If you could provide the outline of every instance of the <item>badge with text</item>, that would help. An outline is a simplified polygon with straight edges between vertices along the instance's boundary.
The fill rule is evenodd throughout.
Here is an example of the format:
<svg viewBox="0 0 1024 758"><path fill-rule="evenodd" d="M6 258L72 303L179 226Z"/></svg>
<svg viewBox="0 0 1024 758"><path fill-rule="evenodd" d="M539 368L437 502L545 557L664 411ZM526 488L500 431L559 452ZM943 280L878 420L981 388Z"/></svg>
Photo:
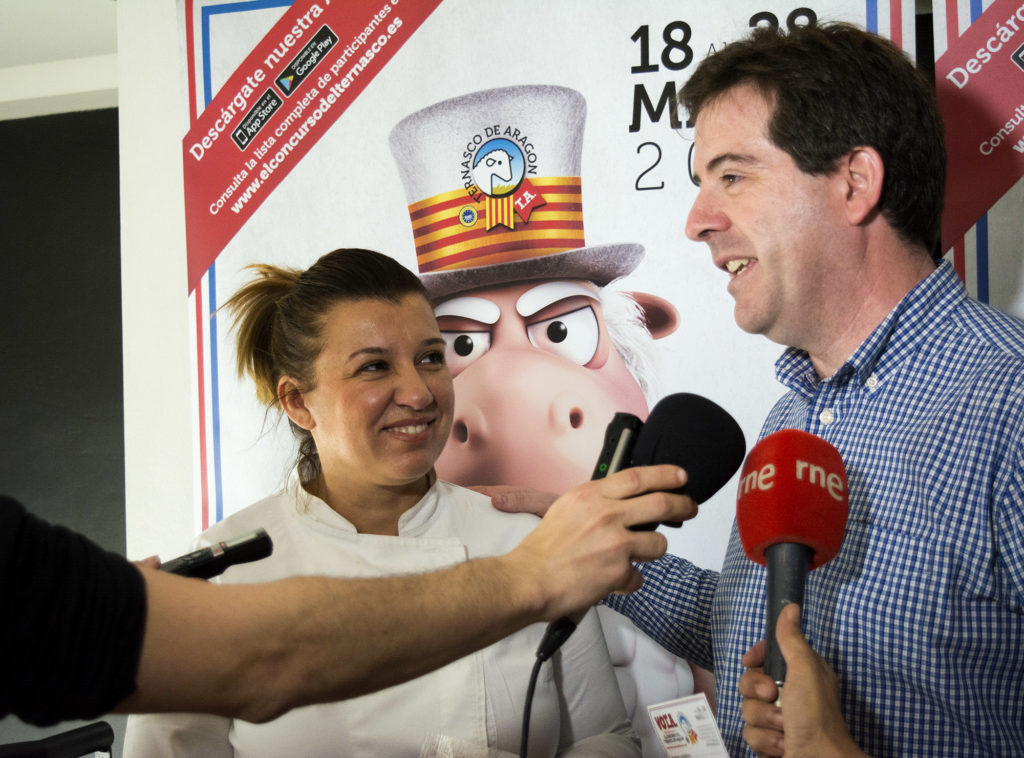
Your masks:
<svg viewBox="0 0 1024 758"><path fill-rule="evenodd" d="M706 696L700 693L648 706L649 715L662 742L670 758L729 758Z"/></svg>

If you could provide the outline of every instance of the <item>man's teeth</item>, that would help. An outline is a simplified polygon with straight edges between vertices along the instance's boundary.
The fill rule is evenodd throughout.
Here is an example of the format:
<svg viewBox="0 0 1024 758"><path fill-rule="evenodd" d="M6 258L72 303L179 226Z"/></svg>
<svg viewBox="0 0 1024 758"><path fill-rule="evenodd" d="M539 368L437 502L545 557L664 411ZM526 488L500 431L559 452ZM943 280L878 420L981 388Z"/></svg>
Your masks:
<svg viewBox="0 0 1024 758"><path fill-rule="evenodd" d="M396 432L408 434L416 434L421 433L428 428L429 424L424 423L408 426L398 427L394 427Z"/></svg>
<svg viewBox="0 0 1024 758"><path fill-rule="evenodd" d="M735 259L727 262L726 267L729 273L733 275L737 274L747 267L754 259Z"/></svg>

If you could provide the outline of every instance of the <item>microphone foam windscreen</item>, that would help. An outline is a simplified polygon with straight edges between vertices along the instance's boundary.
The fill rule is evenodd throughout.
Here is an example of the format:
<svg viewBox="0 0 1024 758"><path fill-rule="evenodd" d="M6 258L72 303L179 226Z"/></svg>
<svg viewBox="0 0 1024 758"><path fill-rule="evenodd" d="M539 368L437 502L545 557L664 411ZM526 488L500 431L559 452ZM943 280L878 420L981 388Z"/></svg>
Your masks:
<svg viewBox="0 0 1024 758"><path fill-rule="evenodd" d="M817 436L797 429L786 429L767 436L752 448L741 471L737 497L737 525L742 545L748 558L762 565L766 563L764 550L774 544L793 543L805 545L814 550L809 568L816 568L835 557L842 545L848 513L848 488L844 464L838 451L831 444Z"/></svg>
<svg viewBox="0 0 1024 758"><path fill-rule="evenodd" d="M632 454L632 465L646 465L668 463L683 467L688 472L688 483L680 490L699 503L706 501L730 479L742 463L746 448L742 430L730 414L712 401L698 395L687 393L677 393L664 398L655 405L639 433Z"/></svg>

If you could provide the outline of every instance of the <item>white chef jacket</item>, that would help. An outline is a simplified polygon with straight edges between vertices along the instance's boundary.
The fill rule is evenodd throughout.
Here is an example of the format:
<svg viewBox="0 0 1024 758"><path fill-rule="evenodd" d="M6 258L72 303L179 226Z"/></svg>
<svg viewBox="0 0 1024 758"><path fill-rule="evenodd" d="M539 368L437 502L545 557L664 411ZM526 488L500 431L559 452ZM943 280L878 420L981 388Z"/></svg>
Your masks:
<svg viewBox="0 0 1024 758"><path fill-rule="evenodd" d="M525 696L535 651L547 625L534 624L484 649L409 682L346 701L298 708L267 724L257 724L214 716L179 714L130 717L123 751L126 758L166 758L182 756L260 758L343 756L355 758L419 758L421 747L436 735L518 754ZM495 511L487 497L447 482L436 481L420 502L400 516L398 537L362 534L323 501L303 490L294 471L285 489L225 519L202 534L197 544L206 546L263 527L275 544L270 558L229 568L217 581L236 583L266 582L297 575L371 577L436 570L474 558L505 554L535 527L536 517ZM591 610L560 651L541 669L531 712L529 755L533 758L548 756L640 756L640 750L623 705L596 614Z"/></svg>

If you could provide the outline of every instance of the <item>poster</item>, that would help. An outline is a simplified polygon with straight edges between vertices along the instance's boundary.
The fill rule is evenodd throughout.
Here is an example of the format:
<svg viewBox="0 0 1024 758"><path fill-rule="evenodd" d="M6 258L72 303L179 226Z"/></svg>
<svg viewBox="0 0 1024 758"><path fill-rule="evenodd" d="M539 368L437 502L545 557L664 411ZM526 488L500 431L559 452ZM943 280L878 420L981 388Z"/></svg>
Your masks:
<svg viewBox="0 0 1024 758"><path fill-rule="evenodd" d="M1024 106L1024 6L1013 0L935 0L933 6L936 88L946 127L949 171L943 233L943 248L975 297L1024 318L1024 258L1020 254L1020 241L1024 235Z"/></svg>
<svg viewBox="0 0 1024 758"><path fill-rule="evenodd" d="M483 240L501 211L469 192L484 179L427 186L407 165L457 132L473 159L486 144L504 152L526 191L514 196L503 225L514 235L535 222L558 223L567 249L612 249L634 257L607 287L675 312L653 341L640 377L646 408L671 392L702 394L730 411L752 443L767 412L781 392L772 367L782 348L734 326L726 275L712 267L706 246L686 240L682 225L696 192L686 171L693 132L671 105L673 95L703 56L757 24L795 25L820 20L848 20L891 37L909 51L916 45L912 4L838 0L809 4L774 2L673 3L572 0L477 4L462 0L314 2L179 0L183 79L188 96L182 150L185 193L189 314L192 332L195 458L193 519L196 532L283 486L296 448L285 419L258 404L250 380L236 377L233 333L222 303L252 275L244 267L259 262L304 269L323 253L339 247L366 247L390 254L415 271L430 272L436 251L423 241L418 213L453 199L468 230ZM711 569L720 566L734 512L734 490L728 485L703 506L699 518L667 533L671 550ZM628 699L642 706L691 691L690 673L675 663L653 691L649 675L620 679ZM457 117L418 148L398 125L442 105ZM580 449L578 479L585 479L612 408L602 417L586 416L590 449ZM529 106L551 92L566 117L539 124ZM553 435L537 432L523 443L542 459ZM505 109L489 123L473 110L473 98L484 98L487 108ZM622 643L627 665L653 652ZM641 706L638 728L653 728ZM548 171L554 154L567 156Z"/></svg>
<svg viewBox="0 0 1024 758"><path fill-rule="evenodd" d="M669 392L689 391L710 397L737 418L750 444L780 391L771 369L780 347L736 329L723 274L711 265L707 247L687 241L681 229L695 191L684 171L690 143L686 124L674 124L665 92L680 87L701 56L756 24L798 24L810 17L851 20L914 50L914 6L904 2L727 2L719 4L561 0L482 4L460 0L345 3L341 25L332 16L340 3L176 0L177 25L156 23L148 5L123 0L118 15L132 17L120 40L143 48L153 34L174 34L180 77L148 79L141 85L158 93L178 85L187 95L175 121L176 169L184 170L193 130L210 107L221 113L225 84L238 75L252 90L236 122L224 126L206 151L225 143L270 87L281 100L275 117L291 112L320 75L330 50L347 62L305 105L304 116L323 107L316 124L334 120L279 160L280 140L259 157L273 173L248 197L244 222L212 246L207 262L192 267L194 278L175 286L170 320L187 322L191 382L189 442L195 465L165 473L136 462L145 447L158 459L168 439L159 435L165 406L129 359L125 388L142 393L149 410L127 417L130 464L129 510L145 501L169 510L165 520L187 521L188 535L281 487L295 454L287 424L257 404L251 385L234 377L233 337L220 305L247 277L243 266L258 261L305 267L320 254L343 245L377 248L417 270L417 246L406 192L388 138L399 121L446 99L492 88L553 85L578 91L587 102L580 168L583 225L587 245L641 246L644 256L614 288L665 299L679 311L676 330L654 341L647 406ZM1021 185L1020 179L992 200L948 251L973 294L1017 315L1024 314ZM933 5L937 62L977 23L983 40L946 63L963 69L993 37L1013 63L1022 43L1019 3L951 1ZM665 530L672 551L712 568L720 565L734 509L734 489L728 485L679 530ZM258 175L244 162L196 182L211 181L222 212L229 215ZM154 148L145 138L153 123L136 127L125 158L144 165ZM1012 153L1021 136L1011 107L991 129ZM139 301L165 284L131 272L124 287ZM189 477L194 479L194 497L161 498L173 476ZM1007 69L998 82L1003 94L1020 97L1017 69ZM126 310L126 324L146 322L148 302ZM369 49L374 57L343 87L342 81ZM294 78L286 95L277 80L292 65ZM191 244L167 249L185 266ZM140 258L157 248L128 249L125 257ZM132 517L128 519L152 529L156 516ZM315 37L326 24L338 39ZM184 197L192 198L199 183L184 187ZM262 131L248 149L264 148ZM167 176L154 174L146 182L160 185ZM284 19L279 35L267 36Z"/></svg>
<svg viewBox="0 0 1024 758"><path fill-rule="evenodd" d="M499 87L548 84L576 90L586 102L581 161L582 222L587 245L632 244L643 247L643 260L614 286L674 303L680 320L674 332L657 340L647 406L666 394L685 391L705 395L731 412L751 440L779 392L771 369L779 348L734 327L725 276L711 265L706 247L685 239L682 224L696 191L685 171L692 135L668 102L702 56L756 24L799 24L815 19L846 19L895 37L907 50L914 47L913 6L899 3L827 2L809 6L781 3L662 4L562 1L476 5L459 1L339 4L181 0L180 9L191 127L182 143L186 185L190 309L194 321L197 530L281 487L294 447L286 424L257 405L249 381L237 380L230 323L218 307L248 277L244 266L258 261L305 268L322 253L347 245L384 251L417 270L416 249L405 190L387 138L397 123L412 113L454 97ZM723 491L710 502L700 519L669 535L673 548L704 565L718 566L732 515L732 493ZM243 154L232 133L250 127L279 99L267 121L295 111L291 131L275 138L276 121L258 133ZM287 93L272 82L307 65L320 44L327 51ZM363 68L352 69L375 44L377 50ZM295 138L312 113L311 131Z"/></svg>

